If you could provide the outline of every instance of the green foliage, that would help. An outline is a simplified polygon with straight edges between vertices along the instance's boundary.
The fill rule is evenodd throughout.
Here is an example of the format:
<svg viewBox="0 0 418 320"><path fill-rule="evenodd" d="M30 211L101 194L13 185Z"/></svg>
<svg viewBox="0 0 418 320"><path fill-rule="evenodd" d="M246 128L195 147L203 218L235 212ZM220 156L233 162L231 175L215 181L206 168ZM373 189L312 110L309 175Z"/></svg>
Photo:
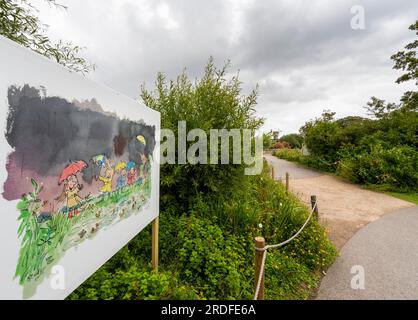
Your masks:
<svg viewBox="0 0 418 320"><path fill-rule="evenodd" d="M75 72L79 72L83 74L87 73L94 69L94 65L89 64L86 60L79 56L80 52L82 48L69 42L65 42L61 41L54 43L46 36L47 26L41 23L36 15L37 11L31 2L27 0L0 0L0 34L26 47L51 59ZM60 9L66 9L65 7L57 3L53 0L44 0Z"/></svg>
<svg viewBox="0 0 418 320"><path fill-rule="evenodd" d="M197 295L190 288L180 285L174 273L164 271L156 272L152 271L149 267L132 264L127 270L119 269L112 271L110 268L102 267L80 287L67 298L70 300L87 299L96 300L108 300L113 299L122 300L179 299L196 299Z"/></svg>
<svg viewBox="0 0 418 320"><path fill-rule="evenodd" d="M388 192L390 195L398 198L415 204L418 205L418 192L401 193L397 192Z"/></svg>
<svg viewBox="0 0 418 320"><path fill-rule="evenodd" d="M378 186L380 190L391 190L406 191L411 190L411 187L418 186L418 153L415 148L408 146L397 146L389 148L384 148L380 143L370 145L370 148L364 149L355 148L349 151L345 149L341 151L342 156L337 170L337 174L358 183Z"/></svg>
<svg viewBox="0 0 418 320"><path fill-rule="evenodd" d="M257 176L245 176L241 165L162 165L161 170L160 229L160 275L150 272L151 240L151 231L149 226L144 230L71 295L71 299L148 299L251 299L254 293L254 236L264 235L269 244L284 240L298 230L305 221L310 211L296 199L286 194L284 187L270 178L266 163L262 174ZM151 93L142 88L142 97L147 105L161 112L162 128L171 128L176 134L178 121L186 120L188 129L201 128L207 132L213 128L242 128L257 129L263 121L255 117L253 108L256 103L256 91L246 97L240 96L240 83L236 77L226 81L226 68L216 69L211 58L206 68L204 76L192 83L184 73L176 80L167 85L163 75L158 76L155 92ZM303 239L289 247L273 251L267 261L267 297L271 299L284 298L307 298L317 283L318 279L317 272L328 267L337 254L326 236L322 227L313 220L303 232Z"/></svg>
<svg viewBox="0 0 418 320"><path fill-rule="evenodd" d="M310 127L306 132L306 140L311 155L307 157L301 157L294 160L296 161L317 168L333 172L356 183L368 185L374 185L383 190L402 191L416 190L418 183L417 177L418 167L418 122L417 99L415 94L410 93L399 106L388 104L381 100L373 98L368 105L368 109L377 117L373 120L356 117L349 117L330 122L318 122Z"/></svg>
<svg viewBox="0 0 418 320"><path fill-rule="evenodd" d="M319 120L312 122L305 126L305 140L310 152L310 156L304 156L297 150L282 149L275 152L277 157L296 162L318 169L335 173L356 183L372 186L381 190L404 192L417 190L418 184L418 113L416 109L418 100L415 95L411 93L402 104L396 107L390 106L383 101L375 98L370 101L368 109L373 111L376 119L366 119L359 117L349 117L329 121Z"/></svg>
<svg viewBox="0 0 418 320"><path fill-rule="evenodd" d="M144 299L148 298L169 299L251 299L254 293L253 289L254 257L253 240L255 236L262 234L270 244L287 239L299 229L306 219L309 212L295 197L287 196L283 186L273 181L268 175L268 167L265 166L262 176L248 176L243 180L242 189L229 198L220 195L198 198L188 212L183 213L164 211L160 213L160 252L161 258L160 271L165 277L147 280L146 285L153 283L152 289L146 289L149 295L143 293L142 282L134 280L152 277L149 264L150 256L151 233L149 226L144 230L69 297L73 299L111 298L124 299ZM315 221L311 221L294 243L281 249L271 250L268 255L266 269L266 294L268 299L303 299L309 296L318 283L318 271L326 269L336 257L336 250L329 241L322 227Z"/></svg>
<svg viewBox="0 0 418 320"><path fill-rule="evenodd" d="M268 254L266 261L265 274L265 295L267 299L272 299L276 300L283 299L289 300L300 299L308 299L316 287L319 279L318 275L314 274L305 266L290 256L277 250Z"/></svg>
<svg viewBox="0 0 418 320"><path fill-rule="evenodd" d="M266 150L270 148L272 143L273 136L272 132L268 132L270 133L263 133L263 149Z"/></svg>
<svg viewBox="0 0 418 320"><path fill-rule="evenodd" d="M367 103L366 110L373 119L366 119L359 117L348 117L334 121L334 113L324 112L321 118L309 121L300 129L311 155L303 157L283 150L275 154L286 159L333 172L356 183L360 183L375 189L397 192L416 192L418 185L418 91L408 91L403 95L399 104L389 103L381 99L374 97ZM397 83L414 80L418 86L418 59L417 55L418 39L406 45L405 50L394 54L391 58L395 62L394 69L406 71L403 75L397 79ZM418 34L418 20L408 28Z"/></svg>
<svg viewBox="0 0 418 320"><path fill-rule="evenodd" d="M391 59L395 61L394 69L406 71L403 75L396 80L397 83L401 83L406 81L415 80L418 86L418 55L417 57L418 40L416 40L405 46L406 51L400 51L392 56ZM412 31L415 31L416 35L418 35L418 20L408 28Z"/></svg>
<svg viewBox="0 0 418 320"><path fill-rule="evenodd" d="M247 248L245 239L238 236L226 235L222 232L221 228L207 220L191 216L181 218L180 225L181 225L178 237L179 246L178 253L180 277L187 283L193 286L198 292L202 296L209 299L230 299L249 298L248 293L252 290L251 271L248 267L248 263L245 258Z"/></svg>
<svg viewBox="0 0 418 320"><path fill-rule="evenodd" d="M156 88L154 92L147 91L143 86L141 94L144 103L149 107L161 112L161 126L166 129L170 129L178 136L178 121L186 121L188 131L197 128L204 130L208 138L208 150L210 150L209 129L258 129L264 121L255 116L255 108L257 93L255 89L247 96L241 96L241 84L237 76L233 76L229 81L226 75L228 65L220 69L216 68L212 59L210 59L200 80L192 82L184 71L175 81L167 82L163 74L157 76ZM227 191L231 193L239 186L244 175L244 164L240 165L235 164L219 165L166 164L161 167L161 204L163 208L167 206L179 206L186 211L197 195L223 193ZM230 148L230 157L232 160L232 142ZM176 149L176 164L178 157ZM221 148L218 148L220 157ZM188 146L194 142L188 142ZM229 188L223 188L226 184Z"/></svg>
<svg viewBox="0 0 418 320"><path fill-rule="evenodd" d="M303 140L304 140L302 136L299 134L294 133L292 134L285 135L280 138L280 141L285 142L287 142L290 146L291 148L295 148L300 149L302 146Z"/></svg>
<svg viewBox="0 0 418 320"><path fill-rule="evenodd" d="M284 159L289 161L302 163L304 157L301 151L297 149L290 149L287 148L283 149L279 149L274 151L273 155L279 158Z"/></svg>
<svg viewBox="0 0 418 320"><path fill-rule="evenodd" d="M331 162L327 161L325 157L320 156L316 155L303 155L300 149L293 149L286 148L280 149L274 151L273 155L281 159L282 159L294 162L317 169L324 171L331 172L335 171L338 162Z"/></svg>
<svg viewBox="0 0 418 320"><path fill-rule="evenodd" d="M341 134L341 130L336 122L321 121L315 125L310 128L306 134L305 138L306 144L310 152L314 155L323 157L325 161L331 162L335 162L336 158L337 152L341 144L341 140L339 138Z"/></svg>

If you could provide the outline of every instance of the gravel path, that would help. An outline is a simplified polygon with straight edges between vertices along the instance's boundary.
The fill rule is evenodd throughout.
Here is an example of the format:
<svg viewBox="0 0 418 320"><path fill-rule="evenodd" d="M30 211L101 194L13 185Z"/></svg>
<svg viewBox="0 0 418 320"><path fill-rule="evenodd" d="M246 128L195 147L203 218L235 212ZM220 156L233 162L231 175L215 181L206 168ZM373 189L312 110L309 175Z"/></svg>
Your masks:
<svg viewBox="0 0 418 320"><path fill-rule="evenodd" d="M317 299L418 299L418 207L413 204L384 194L366 190L357 185L346 182L336 177L323 174L277 158L270 155L265 155L266 160L274 167L276 180L284 176L287 171L290 175L290 190L305 202L310 202L310 195L317 195L319 214L319 220L326 228L331 240L341 250L340 256L324 277L317 295ZM361 278L361 271L364 270L364 290L361 285L356 289L352 289L352 281L353 277Z"/></svg>
<svg viewBox="0 0 418 320"><path fill-rule="evenodd" d="M360 228L386 214L400 209L414 206L414 204L390 196L385 194L366 190L357 185L342 180L336 177L324 174L278 158L270 155L264 155L267 161L274 166L276 179L284 177L286 172L289 172L290 178L290 190L306 203L310 203L310 195L316 195L317 197L320 221L326 228L330 238L339 250Z"/></svg>

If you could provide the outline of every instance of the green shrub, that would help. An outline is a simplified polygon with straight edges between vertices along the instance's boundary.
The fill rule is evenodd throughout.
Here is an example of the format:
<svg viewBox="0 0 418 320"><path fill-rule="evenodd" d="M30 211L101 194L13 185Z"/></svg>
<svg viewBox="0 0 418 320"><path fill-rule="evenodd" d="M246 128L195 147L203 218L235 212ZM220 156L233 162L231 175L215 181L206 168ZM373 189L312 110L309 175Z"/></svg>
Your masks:
<svg viewBox="0 0 418 320"><path fill-rule="evenodd" d="M329 162L324 158L320 156L314 155L303 155L300 149L279 149L274 152L273 155L278 157L278 158L294 162L300 163L300 164L324 171L331 172L335 171L336 166L338 162Z"/></svg>
<svg viewBox="0 0 418 320"><path fill-rule="evenodd" d="M340 175L355 182L370 185L374 185L383 190L390 190L395 188L399 191L407 191L411 189L411 186L418 186L418 152L415 148L407 146L398 146L390 148L385 148L380 144L373 144L368 151L355 149L353 151L343 153L337 172Z"/></svg>
<svg viewBox="0 0 418 320"><path fill-rule="evenodd" d="M178 251L179 261L179 276L187 283L194 287L202 297L210 299L232 299L249 298L249 294L252 290L252 270L245 259L245 253L248 249L246 239L237 236L225 235L219 227L206 220L191 216L181 218L181 223L182 227L178 237L179 245Z"/></svg>
<svg viewBox="0 0 418 320"><path fill-rule="evenodd" d="M283 186L270 178L266 163L262 174L257 176L244 176L244 165L161 165L160 232L160 264L158 273L151 272L151 227L147 227L73 293L70 298L78 299L251 299L254 293L254 236L263 235L269 244L285 240L303 224L309 211L295 198L286 194ZM161 112L162 127L172 129L177 133L177 121L186 120L188 129L201 128L206 131L212 128L242 128L257 129L263 121L255 117L253 108L257 102L255 91L245 98L240 95L241 84L236 77L229 81L225 75L226 69L216 70L211 59L202 79L192 83L184 73L176 81L166 84L164 77L159 74L156 90L151 93L143 89L142 96L147 105ZM335 250L324 234L323 228L317 222L311 222L303 233L304 241L296 243L291 247L273 250L268 259L267 272L271 272L266 279L270 298L306 298L317 281L317 271L325 268L335 256ZM275 269L275 256L285 269Z"/></svg>
<svg viewBox="0 0 418 320"><path fill-rule="evenodd" d="M303 156L299 151L285 149L276 151L275 155L280 158L300 163L313 168L334 173L353 182L371 186L375 189L398 192L412 192L418 189L417 167L418 131L418 93L410 92L405 94L400 105L388 104L381 100L373 97L372 101L368 103L368 110L374 114L377 119L367 119L355 116L351 116L336 120L333 119L334 113L326 112L318 119L308 121L301 129L305 137L305 141L310 152L309 156Z"/></svg>
<svg viewBox="0 0 418 320"><path fill-rule="evenodd" d="M303 156L301 150L297 149L291 149L285 148L283 149L279 149L274 151L273 155L279 158L284 159L290 161L302 163L303 161Z"/></svg>
<svg viewBox="0 0 418 320"><path fill-rule="evenodd" d="M293 134L289 134L285 135L280 138L280 141L285 142L287 142L290 146L291 148L295 148L300 149L302 146L303 140L304 140L302 136L299 134L295 134L295 133Z"/></svg>
<svg viewBox="0 0 418 320"><path fill-rule="evenodd" d="M142 88L141 94L144 104L151 108L161 112L161 127L172 130L177 137L178 131L178 121L186 121L187 131L198 128L206 132L208 150L210 150L210 129L246 129L257 130L263 124L263 119L256 116L255 109L257 94L256 90L251 91L248 96L241 95L242 85L237 76L227 77L227 65L219 69L215 67L212 57L206 66L203 76L198 80L191 80L184 71L175 81L167 82L164 75L158 74L155 90L151 91ZM245 164L203 165L183 164L163 164L161 168L161 206L164 211L169 207L174 207L173 211L181 213L188 210L199 194L205 195L227 193L231 194L239 187L244 176ZM233 152L232 143L230 143L230 159L232 159ZM187 141L187 148L195 142ZM176 150L175 157L178 163L178 150ZM221 153L221 148L219 147L219 158Z"/></svg>
<svg viewBox="0 0 418 320"><path fill-rule="evenodd" d="M266 261L265 274L265 295L266 299L272 299L276 300L283 299L307 299L311 294L313 289L317 287L319 276L315 275L305 266L292 257L286 254L276 250L268 253Z"/></svg>
<svg viewBox="0 0 418 320"><path fill-rule="evenodd" d="M178 280L174 274L170 272L155 272L143 266L133 264L127 270L117 269L112 271L105 267L100 269L81 286L69 296L69 300L88 299L96 300L99 299L108 300L112 299L123 300L133 300L140 299L144 300L153 299L196 299L197 295L192 289L179 284Z"/></svg>
<svg viewBox="0 0 418 320"><path fill-rule="evenodd" d="M308 148L311 154L318 157L322 158L326 162L335 162L337 159L337 152L341 146L342 142L341 135L341 129L336 122L328 121L320 121L307 130L305 137L305 141Z"/></svg>
<svg viewBox="0 0 418 320"><path fill-rule="evenodd" d="M294 234L305 221L309 212L295 197L286 194L284 187L270 178L266 164L261 176L247 176L241 184L242 188L231 197L214 196L210 197L198 197L189 212L180 215L176 212L162 211L160 215L160 270L158 274L152 272L150 267L151 227L147 227L93 275L71 295L70 299L248 299L253 297L254 254L253 243L255 236L263 235L269 245L285 240ZM286 247L269 250L266 268L266 293L268 299L295 299L308 297L317 283L319 270L326 269L337 255L335 249L329 241L323 229L316 221L312 220L298 237Z"/></svg>

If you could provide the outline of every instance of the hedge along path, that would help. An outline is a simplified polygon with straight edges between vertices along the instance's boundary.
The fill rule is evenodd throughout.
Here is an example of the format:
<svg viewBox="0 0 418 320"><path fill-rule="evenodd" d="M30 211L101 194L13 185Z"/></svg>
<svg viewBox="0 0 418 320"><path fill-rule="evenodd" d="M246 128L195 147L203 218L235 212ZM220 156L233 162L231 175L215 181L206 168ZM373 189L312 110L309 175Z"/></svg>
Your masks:
<svg viewBox="0 0 418 320"><path fill-rule="evenodd" d="M312 194L317 195L320 211L319 222L324 225L331 240L335 245L339 249L362 227L386 214L397 210L415 206L412 203L389 196L385 194L363 189L358 185L344 181L342 179L310 169L276 157L267 154L263 156L274 168L275 180L284 180L286 172L289 172L290 178L290 191L296 195L304 202L308 203Z"/></svg>
<svg viewBox="0 0 418 320"><path fill-rule="evenodd" d="M256 301L259 297L262 281L264 277L264 273L265 263L267 255L267 249L273 249L278 248L284 246L296 238L304 229L310 220L317 207L317 202L312 203L312 208L309 215L304 223L301 227L293 236L286 240L280 243L272 245L266 245L260 248L255 245L254 250L262 252L261 264L259 269L257 282L256 283L256 288L254 298ZM264 243L264 238L261 238L262 243ZM257 237L256 240L257 242Z"/></svg>

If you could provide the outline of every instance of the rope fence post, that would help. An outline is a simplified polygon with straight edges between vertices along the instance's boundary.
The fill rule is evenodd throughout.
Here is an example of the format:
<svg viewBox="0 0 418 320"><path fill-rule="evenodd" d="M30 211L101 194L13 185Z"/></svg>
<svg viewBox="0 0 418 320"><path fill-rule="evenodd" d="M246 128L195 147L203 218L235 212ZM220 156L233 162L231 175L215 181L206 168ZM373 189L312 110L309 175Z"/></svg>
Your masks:
<svg viewBox="0 0 418 320"><path fill-rule="evenodd" d="M316 197L314 194L311 199L312 208L309 215L304 223L296 233L286 240L282 242L272 245L266 245L264 237L256 237L254 249L255 249L255 289L254 300L264 300L264 277L265 273L264 271L267 253L267 249L273 249L281 247L287 244L297 237L304 229L308 223L311 219L315 212L318 214L317 208Z"/></svg>
<svg viewBox="0 0 418 320"><path fill-rule="evenodd" d="M317 199L316 195L311 195L311 205L313 212L314 210L314 215L317 220L319 216L317 201Z"/></svg>
<svg viewBox="0 0 418 320"><path fill-rule="evenodd" d="M271 174L273 181L275 178L275 172L273 164L271 167Z"/></svg>
<svg viewBox="0 0 418 320"><path fill-rule="evenodd" d="M257 250L258 249L263 249L265 246L265 239L262 237L255 237L255 248L257 248L255 251L255 289L257 290L258 283L260 275L261 274L260 286L259 289L258 293L257 300L264 300L264 273L262 269L265 266L262 266L263 258L265 251Z"/></svg>
<svg viewBox="0 0 418 320"><path fill-rule="evenodd" d="M290 177L288 172L286 172L286 194L288 194L289 190L289 181Z"/></svg>

